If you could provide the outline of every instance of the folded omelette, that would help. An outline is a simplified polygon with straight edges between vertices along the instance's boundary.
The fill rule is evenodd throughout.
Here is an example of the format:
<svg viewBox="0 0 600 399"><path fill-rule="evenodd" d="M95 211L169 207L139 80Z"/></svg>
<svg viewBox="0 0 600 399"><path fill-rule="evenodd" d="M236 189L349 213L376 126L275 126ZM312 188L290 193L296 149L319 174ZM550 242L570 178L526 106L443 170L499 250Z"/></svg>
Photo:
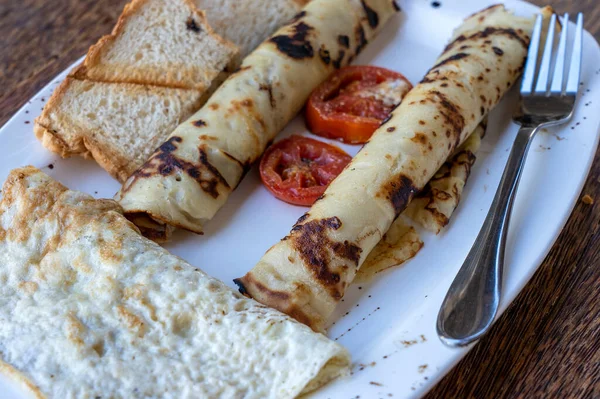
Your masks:
<svg viewBox="0 0 600 399"><path fill-rule="evenodd" d="M141 168L126 181L117 197L129 218L141 227L144 234L158 241L166 239L173 225L201 234L203 222L211 219L224 204L251 164L258 159L277 133L299 112L313 89L336 69L351 62L377 33L388 19L399 9L393 0L312 0L298 15L245 58L239 69L226 80L199 111L178 127Z"/></svg>
<svg viewBox="0 0 600 399"><path fill-rule="evenodd" d="M68 189L33 167L26 167L11 172L3 188L0 211L0 372L15 380L36 397L64 399L75 398L291 398L313 389L348 371L349 355L344 348L283 314L244 297L140 235L134 225L122 216L122 208L113 200L96 200L88 195Z"/></svg>
<svg viewBox="0 0 600 399"><path fill-rule="evenodd" d="M322 330L327 319L351 282L365 259L394 221L452 153L460 146L518 78L523 68L534 19L515 16L501 5L496 5L468 17L454 32L449 44L421 82L412 89L343 172L333 181L324 194L294 226L289 234L267 252L253 269L236 282L243 293L284 312L317 330Z"/></svg>

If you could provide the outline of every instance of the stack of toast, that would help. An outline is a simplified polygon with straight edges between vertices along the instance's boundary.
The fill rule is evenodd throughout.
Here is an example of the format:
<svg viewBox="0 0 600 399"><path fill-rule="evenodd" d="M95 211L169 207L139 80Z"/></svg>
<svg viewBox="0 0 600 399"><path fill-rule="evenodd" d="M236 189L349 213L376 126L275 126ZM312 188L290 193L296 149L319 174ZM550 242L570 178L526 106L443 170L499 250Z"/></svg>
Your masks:
<svg viewBox="0 0 600 399"><path fill-rule="evenodd" d="M203 105L210 95L236 66L244 55L298 11L306 0L254 0L242 2L235 0L133 0L125 8L111 34L103 37L91 47L83 63L76 67L55 91L34 126L35 134L47 148L63 157L78 155L92 159L122 183L137 169L177 126ZM212 20L217 32L209 25Z"/></svg>

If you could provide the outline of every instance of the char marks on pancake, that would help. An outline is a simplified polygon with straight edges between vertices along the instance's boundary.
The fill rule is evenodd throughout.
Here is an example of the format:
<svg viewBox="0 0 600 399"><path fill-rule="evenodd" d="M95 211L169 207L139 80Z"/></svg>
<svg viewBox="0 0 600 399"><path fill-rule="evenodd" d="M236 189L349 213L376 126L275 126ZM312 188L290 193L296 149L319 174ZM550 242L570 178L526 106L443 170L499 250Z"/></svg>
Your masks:
<svg viewBox="0 0 600 399"><path fill-rule="evenodd" d="M332 230L337 230L343 225L339 218L334 216L329 218L312 220L305 223L303 218L292 228L289 238L291 244L303 260L305 265L309 267L316 280L326 287L333 298L340 299L343 295L343 290L341 293L337 286L340 282L340 275L332 270L332 261L336 258L340 258L348 261L357 267L362 250L358 245L347 241L339 242L331 239L328 232Z"/></svg>
<svg viewBox="0 0 600 399"><path fill-rule="evenodd" d="M412 179L403 174L399 174L388 181L376 195L378 197L382 197L388 199L393 207L396 216L398 216L406 207L410 201L419 190L418 188L414 186Z"/></svg>
<svg viewBox="0 0 600 399"><path fill-rule="evenodd" d="M297 226L303 223L310 215L308 212L298 218L297 222L295 223L293 227Z"/></svg>
<svg viewBox="0 0 600 399"><path fill-rule="evenodd" d="M346 35L339 35L338 38L338 42L339 44L347 49L349 49L350 45L350 40L348 36Z"/></svg>
<svg viewBox="0 0 600 399"><path fill-rule="evenodd" d="M334 60L333 60L332 64L336 69L340 69L345 55L345 51L341 49L340 49L338 54L338 58Z"/></svg>
<svg viewBox="0 0 600 399"><path fill-rule="evenodd" d="M364 0L361 0L361 3L366 14L369 25L373 29L377 27L379 23L379 17L376 11L369 7Z"/></svg>
<svg viewBox="0 0 600 399"><path fill-rule="evenodd" d="M451 132L453 133L456 140L455 146L459 145L461 133L465 125L465 120L460 111L459 106L454 103L444 94L436 90L431 90L429 93L434 95L441 106L440 113L444 118L448 127L452 129Z"/></svg>
<svg viewBox="0 0 600 399"><path fill-rule="evenodd" d="M432 67L431 71L453 61L456 61L467 57L470 55L467 53L457 53L441 61L437 64Z"/></svg>
<svg viewBox="0 0 600 399"><path fill-rule="evenodd" d="M362 24L358 24L355 29L356 43L357 43L355 51L355 55L359 55L366 46L368 44L368 40L366 39L366 35L363 27Z"/></svg>
<svg viewBox="0 0 600 399"><path fill-rule="evenodd" d="M302 10L293 17L292 18L290 21L290 23L296 22L303 18L303 17L307 15L306 11L304 10Z"/></svg>
<svg viewBox="0 0 600 399"><path fill-rule="evenodd" d="M501 28L490 27L472 34L468 36L460 35L445 47L444 52L447 52L459 43L467 41L474 41L480 39L486 39L495 36L504 36L520 42L524 48L528 48L529 36L520 29L516 30L511 28Z"/></svg>
<svg viewBox="0 0 600 399"><path fill-rule="evenodd" d="M417 132L411 140L412 141L419 144L423 146L425 146L427 145L429 141L427 135L426 135L423 133Z"/></svg>
<svg viewBox="0 0 600 399"><path fill-rule="evenodd" d="M299 22L293 26L293 33L290 35L281 35L275 36L270 39L271 42L275 43L279 51L294 59L312 58L314 55L314 51L311 43L308 39L308 35L313 29L312 27L303 22Z"/></svg>
<svg viewBox="0 0 600 399"><path fill-rule="evenodd" d="M290 300L290 294L286 292L282 291L273 290L263 284L250 273L247 273L244 277L234 279L233 282L238 287L238 291L243 295L249 298L258 297L265 299L267 298L272 307L285 313L301 323L312 327L312 320L300 307ZM296 293L302 292L308 295L309 291L303 284L295 283ZM249 293L252 291L254 296Z"/></svg>
<svg viewBox="0 0 600 399"><path fill-rule="evenodd" d="M269 84L262 84L259 86L259 90L262 91L267 91L269 97L269 101L272 108L275 108L276 102L273 93L273 89L271 85Z"/></svg>
<svg viewBox="0 0 600 399"><path fill-rule="evenodd" d="M322 45L319 49L319 56L324 63L328 65L331 63L331 58L329 50L328 50L323 46Z"/></svg>
<svg viewBox="0 0 600 399"><path fill-rule="evenodd" d="M262 293L267 293L268 296L281 300L287 300L291 294L285 292L275 291L268 288L258 281L254 279L250 274L242 278L237 278L233 280L237 287L240 293L245 296L250 297L245 285L251 285L257 289Z"/></svg>
<svg viewBox="0 0 600 399"><path fill-rule="evenodd" d="M154 175L158 175L167 176L179 172L183 172L195 180L203 190L213 198L218 198L219 194L218 185L229 188L228 184L216 167L213 166L208 160L206 149L203 145L199 149L199 158L197 163L190 162L182 159L173 154L177 149L177 145L183 141L181 137L173 136L159 147L148 161L139 169L133 174L128 183L123 188L124 192L134 185L136 180L140 178L147 178Z"/></svg>
<svg viewBox="0 0 600 399"><path fill-rule="evenodd" d="M466 20L470 19L479 15L481 15L485 14L494 9L499 8L503 8L505 7L501 4L494 4L492 5L487 7L469 15L464 19Z"/></svg>

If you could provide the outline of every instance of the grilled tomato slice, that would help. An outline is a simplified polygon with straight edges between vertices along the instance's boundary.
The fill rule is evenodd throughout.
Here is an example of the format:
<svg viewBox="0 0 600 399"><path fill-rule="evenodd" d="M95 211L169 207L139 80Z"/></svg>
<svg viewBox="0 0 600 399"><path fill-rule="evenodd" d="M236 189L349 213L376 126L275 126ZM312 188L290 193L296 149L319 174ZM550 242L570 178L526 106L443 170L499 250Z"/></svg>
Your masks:
<svg viewBox="0 0 600 399"><path fill-rule="evenodd" d="M318 197L323 194L330 182L339 175L345 166L351 161L352 157L337 147L310 138L294 135L272 145L266 150L260 163L260 174L263 184L276 198L295 205L309 206L313 204Z"/></svg>
<svg viewBox="0 0 600 399"><path fill-rule="evenodd" d="M340 140L346 143L354 144L365 143L388 115L401 101L404 96L412 87L411 83L401 74L384 68L369 66L348 66L338 70L312 92L306 105L305 114L307 125L311 132L321 136Z"/></svg>

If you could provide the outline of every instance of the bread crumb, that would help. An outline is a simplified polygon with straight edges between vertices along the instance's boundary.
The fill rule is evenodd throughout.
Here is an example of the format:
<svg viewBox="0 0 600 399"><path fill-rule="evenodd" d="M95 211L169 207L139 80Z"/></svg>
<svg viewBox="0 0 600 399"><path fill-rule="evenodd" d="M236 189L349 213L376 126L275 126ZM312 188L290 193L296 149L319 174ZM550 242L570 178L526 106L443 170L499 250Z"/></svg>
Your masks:
<svg viewBox="0 0 600 399"><path fill-rule="evenodd" d="M582 197L582 201L583 203L588 205L592 205L594 202L593 198L589 195L588 196L587 194Z"/></svg>

